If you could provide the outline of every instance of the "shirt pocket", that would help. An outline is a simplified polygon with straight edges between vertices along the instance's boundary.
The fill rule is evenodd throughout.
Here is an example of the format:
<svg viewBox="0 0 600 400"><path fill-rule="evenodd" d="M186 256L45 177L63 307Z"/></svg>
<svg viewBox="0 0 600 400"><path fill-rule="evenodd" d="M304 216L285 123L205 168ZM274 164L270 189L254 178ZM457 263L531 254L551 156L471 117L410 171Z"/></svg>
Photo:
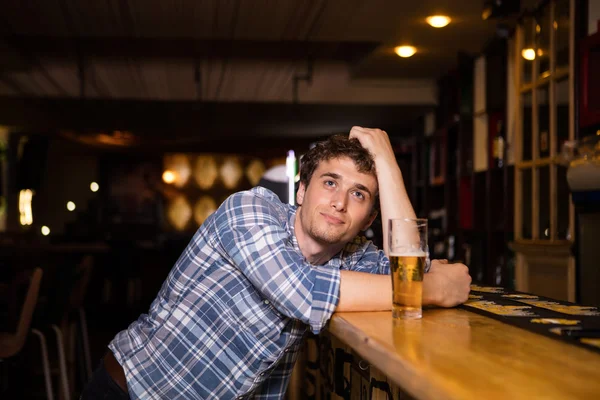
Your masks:
<svg viewBox="0 0 600 400"><path fill-rule="evenodd" d="M252 333L258 339L267 339L271 341L276 341L279 337L285 325L284 317L274 308L270 301L262 296L252 287L247 287L242 289L232 297L228 304L234 319L239 324L241 328Z"/></svg>

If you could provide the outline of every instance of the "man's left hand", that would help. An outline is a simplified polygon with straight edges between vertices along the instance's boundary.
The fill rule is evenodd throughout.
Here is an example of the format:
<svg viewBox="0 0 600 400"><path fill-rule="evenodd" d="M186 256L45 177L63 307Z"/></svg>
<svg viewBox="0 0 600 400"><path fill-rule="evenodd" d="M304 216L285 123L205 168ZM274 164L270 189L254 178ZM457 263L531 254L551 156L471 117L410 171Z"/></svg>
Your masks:
<svg viewBox="0 0 600 400"><path fill-rule="evenodd" d="M378 170L382 163L390 163L396 166L396 160L390 140L386 132L380 129L368 128L354 126L349 133L349 138L355 138L361 143L362 147L368 150L372 155L378 168Z"/></svg>
<svg viewBox="0 0 600 400"><path fill-rule="evenodd" d="M423 300L424 304L436 305L443 307L454 307L467 301L470 290L470 284L472 280L466 265L458 263L450 264L445 260L432 260L431 268L425 275L423 281Z"/></svg>

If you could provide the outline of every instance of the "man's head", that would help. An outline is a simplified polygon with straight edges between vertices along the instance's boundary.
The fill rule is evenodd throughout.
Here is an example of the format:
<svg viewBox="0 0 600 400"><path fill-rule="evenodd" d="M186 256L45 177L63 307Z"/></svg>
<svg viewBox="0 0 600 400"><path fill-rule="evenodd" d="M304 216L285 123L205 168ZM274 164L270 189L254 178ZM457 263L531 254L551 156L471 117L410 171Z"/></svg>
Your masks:
<svg viewBox="0 0 600 400"><path fill-rule="evenodd" d="M347 136L343 135L333 135L326 140L319 142L313 147L301 158L300 183L308 186L315 170L321 162L337 158L347 157L354 161L356 167L359 172L370 174L374 176L376 175L375 163L373 157L370 152L363 147L357 139L351 139Z"/></svg>
<svg viewBox="0 0 600 400"><path fill-rule="evenodd" d="M374 161L370 153L362 147L358 140L340 136L334 136L312 148L302 159L300 185L297 195L297 202L299 206L297 224L297 237L306 243L310 242L323 251L339 249L372 223L377 214L375 210L378 188Z"/></svg>

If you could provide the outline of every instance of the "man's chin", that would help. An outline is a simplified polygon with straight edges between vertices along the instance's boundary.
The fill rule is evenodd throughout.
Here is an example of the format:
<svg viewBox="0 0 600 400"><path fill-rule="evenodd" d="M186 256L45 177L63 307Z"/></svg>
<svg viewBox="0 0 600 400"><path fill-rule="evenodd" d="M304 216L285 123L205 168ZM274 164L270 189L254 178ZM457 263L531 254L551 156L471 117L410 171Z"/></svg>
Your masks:
<svg viewBox="0 0 600 400"><path fill-rule="evenodd" d="M343 240L343 235L333 233L325 232L321 232L314 235L314 239L321 243L325 245L335 245L341 243Z"/></svg>

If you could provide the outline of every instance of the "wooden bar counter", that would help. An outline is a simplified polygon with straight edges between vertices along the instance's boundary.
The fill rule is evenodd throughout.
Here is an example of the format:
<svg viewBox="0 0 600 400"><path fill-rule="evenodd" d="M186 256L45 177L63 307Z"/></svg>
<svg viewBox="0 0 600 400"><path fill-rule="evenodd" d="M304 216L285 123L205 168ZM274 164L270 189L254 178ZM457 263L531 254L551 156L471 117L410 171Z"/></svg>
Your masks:
<svg viewBox="0 0 600 400"><path fill-rule="evenodd" d="M586 349L506 324L494 319L462 309L426 309L422 319L394 322L390 312L348 313L334 314L327 331L360 358L362 363L381 372L392 385L396 385L401 392L418 399L600 399L600 354ZM385 398L390 396L377 397L371 394L368 398Z"/></svg>

